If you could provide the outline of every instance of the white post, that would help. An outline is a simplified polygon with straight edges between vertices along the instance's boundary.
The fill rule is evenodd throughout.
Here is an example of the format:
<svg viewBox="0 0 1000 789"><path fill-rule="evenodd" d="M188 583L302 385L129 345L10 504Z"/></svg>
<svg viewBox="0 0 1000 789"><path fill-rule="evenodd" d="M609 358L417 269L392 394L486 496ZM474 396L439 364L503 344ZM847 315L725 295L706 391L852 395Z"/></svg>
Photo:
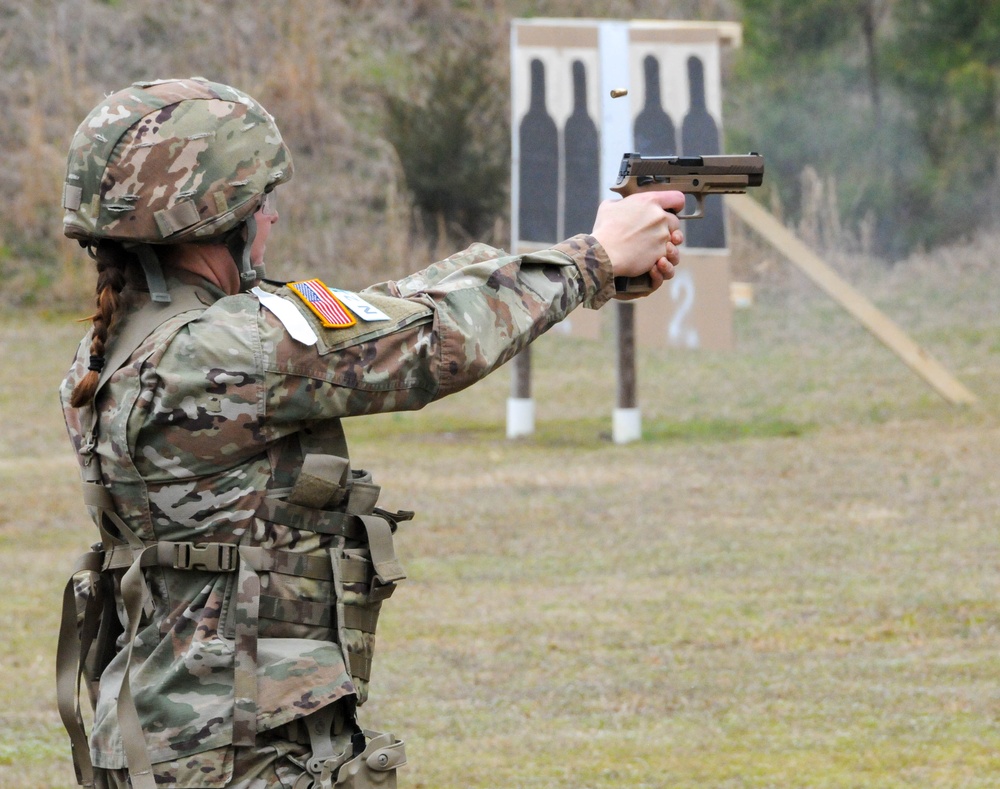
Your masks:
<svg viewBox="0 0 1000 789"><path fill-rule="evenodd" d="M535 427L535 404L532 398L516 398L512 397L507 400L507 430L506 435L509 439L532 435Z"/></svg>
<svg viewBox="0 0 1000 789"><path fill-rule="evenodd" d="M527 346L510 362L512 374L510 396L507 402L507 438L515 438L534 434L535 425L535 404L532 396L531 385L531 347Z"/></svg>
<svg viewBox="0 0 1000 789"><path fill-rule="evenodd" d="M615 182L623 154L632 151L634 142L630 98L615 99L609 94L612 89L630 89L629 52L629 23L602 21L599 28L599 52L601 75L602 148L601 157L602 182L609 189ZM612 437L616 445L641 440L641 415L637 401L634 325L634 306L630 303L617 303L615 311L618 343L617 402L612 414ZM604 196L611 196L609 191Z"/></svg>
<svg viewBox="0 0 1000 789"><path fill-rule="evenodd" d="M642 436L641 415L639 408L619 408L613 410L612 438L615 444L624 444L639 440Z"/></svg>

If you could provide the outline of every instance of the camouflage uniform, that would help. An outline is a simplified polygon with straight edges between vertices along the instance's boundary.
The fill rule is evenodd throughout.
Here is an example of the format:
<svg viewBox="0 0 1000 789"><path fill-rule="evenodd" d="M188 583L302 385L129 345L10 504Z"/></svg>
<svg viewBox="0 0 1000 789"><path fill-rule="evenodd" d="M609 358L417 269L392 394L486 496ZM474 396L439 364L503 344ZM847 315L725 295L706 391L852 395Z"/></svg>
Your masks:
<svg viewBox="0 0 1000 789"><path fill-rule="evenodd" d="M325 328L300 299L278 284L263 286L309 322L318 340L309 346L292 337L285 323L253 293L227 295L194 276L168 277L168 287L193 289L201 308L175 315L156 328L111 376L97 399L96 412L68 406L69 394L87 370L90 337L85 337L61 390L69 435L83 462L87 456L89 419L98 418L96 455L116 512L143 543L226 543L291 552L303 557L328 557L330 538L269 520L260 514L268 497L280 499L298 479L305 434L318 434L342 417L418 408L480 380L581 304L597 308L614 293L610 262L595 238L583 234L543 252L516 257L480 244L401 280L379 284L360 293L387 318L338 329ZM235 575L157 566L144 570L151 594L151 614L143 623L131 651L131 689L151 761L178 786L216 786L231 770L238 643L227 629ZM329 625L302 626L293 614L260 621L256 725L259 732L273 731L338 700L366 696L366 678L353 675ZM115 707L127 651L113 657L100 680L91 749L94 765L112 770L127 766ZM293 609L298 599L330 600L329 581L287 578L276 572L261 572L262 585L281 606ZM133 313L149 302L148 293L128 293Z"/></svg>

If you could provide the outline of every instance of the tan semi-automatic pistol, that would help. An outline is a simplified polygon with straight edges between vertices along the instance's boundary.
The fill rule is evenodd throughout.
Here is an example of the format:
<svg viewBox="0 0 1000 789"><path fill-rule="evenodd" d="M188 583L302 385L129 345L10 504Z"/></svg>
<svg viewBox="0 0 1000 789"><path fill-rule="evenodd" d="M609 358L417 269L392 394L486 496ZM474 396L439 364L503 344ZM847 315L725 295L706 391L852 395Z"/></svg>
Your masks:
<svg viewBox="0 0 1000 789"><path fill-rule="evenodd" d="M697 219L704 216L704 197L710 194L739 194L762 184L764 172L764 158L761 154L645 157L637 153L626 153L623 157L616 183L611 190L625 196L646 191L677 191L695 196L697 203L694 212L677 215L682 219ZM615 277L617 292L640 293L651 289L649 274L636 277Z"/></svg>

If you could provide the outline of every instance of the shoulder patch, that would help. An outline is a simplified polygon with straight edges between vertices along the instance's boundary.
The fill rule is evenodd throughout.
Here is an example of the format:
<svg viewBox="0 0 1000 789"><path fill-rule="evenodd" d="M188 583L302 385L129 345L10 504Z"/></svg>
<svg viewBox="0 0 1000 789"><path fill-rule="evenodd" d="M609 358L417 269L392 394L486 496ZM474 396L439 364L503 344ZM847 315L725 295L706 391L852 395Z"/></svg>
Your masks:
<svg viewBox="0 0 1000 789"><path fill-rule="evenodd" d="M268 292L259 287L253 287L250 292L257 297L262 305L275 315L293 338L306 345L316 345L318 338L305 316L289 301L273 293Z"/></svg>
<svg viewBox="0 0 1000 789"><path fill-rule="evenodd" d="M319 344L321 354L337 350L386 335L417 322L430 322L433 318L432 310L425 304L418 301L365 292L363 298L372 306L387 316L388 320L374 322L358 321L354 327L321 333Z"/></svg>
<svg viewBox="0 0 1000 789"><path fill-rule="evenodd" d="M327 328L346 328L355 325L356 319L345 307L338 297L320 280L315 279L289 283L286 287L298 296L320 320L321 324Z"/></svg>
<svg viewBox="0 0 1000 789"><path fill-rule="evenodd" d="M294 299L289 293L290 283L271 280L265 280L257 287L261 290L279 296L298 311L301 318L310 323L317 336L317 353L324 355L363 342L375 339L415 323L433 321L433 311L427 304L417 299L409 299L368 291L362 291L358 293L371 308L386 316L387 320L371 321L357 320L353 325L346 328L327 328L322 326L319 318L314 311L294 306L303 300L297 295ZM340 289L330 289L333 293L342 294ZM349 304L347 298L342 298L342 304Z"/></svg>
<svg viewBox="0 0 1000 789"><path fill-rule="evenodd" d="M355 293L338 289L333 290L345 306L346 305L360 320L367 321L387 321L391 319L387 314L375 307Z"/></svg>

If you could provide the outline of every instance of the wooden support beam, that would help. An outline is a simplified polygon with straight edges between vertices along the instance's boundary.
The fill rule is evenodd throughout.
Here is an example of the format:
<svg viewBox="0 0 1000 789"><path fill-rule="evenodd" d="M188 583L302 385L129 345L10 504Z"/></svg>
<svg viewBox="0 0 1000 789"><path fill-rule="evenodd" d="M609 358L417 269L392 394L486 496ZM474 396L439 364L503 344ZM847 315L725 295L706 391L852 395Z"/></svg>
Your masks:
<svg viewBox="0 0 1000 789"><path fill-rule="evenodd" d="M726 195L726 205L734 214L802 271L952 405L965 405L977 402L977 398L945 368L916 343L866 298L840 277L799 239L773 216L752 199L744 195Z"/></svg>

